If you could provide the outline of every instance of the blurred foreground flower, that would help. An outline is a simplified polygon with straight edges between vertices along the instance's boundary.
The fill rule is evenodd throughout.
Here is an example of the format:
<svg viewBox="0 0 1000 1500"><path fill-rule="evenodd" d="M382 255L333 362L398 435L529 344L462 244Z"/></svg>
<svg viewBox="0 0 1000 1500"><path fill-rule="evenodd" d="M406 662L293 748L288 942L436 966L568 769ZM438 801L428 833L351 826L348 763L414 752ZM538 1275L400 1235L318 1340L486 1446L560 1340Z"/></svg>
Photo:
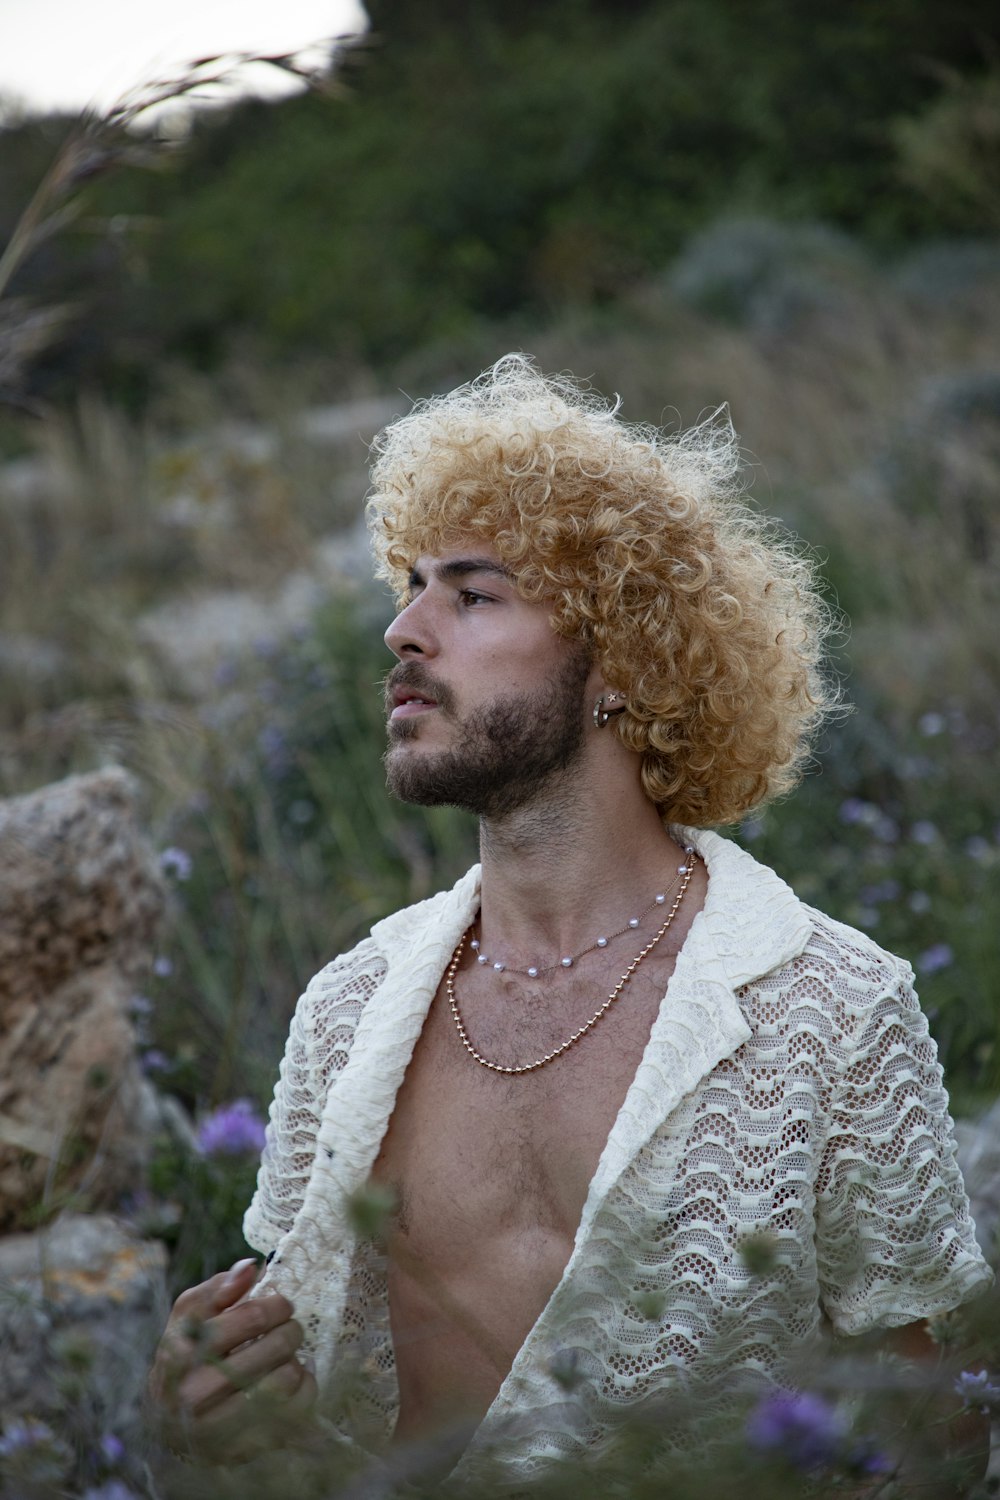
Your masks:
<svg viewBox="0 0 1000 1500"><path fill-rule="evenodd" d="M0 1438L0 1472L8 1479L36 1485L58 1481L67 1473L72 1461L70 1450L46 1423L27 1417L7 1423ZM9 1493L5 1484L4 1493Z"/></svg>
<svg viewBox="0 0 1000 1500"><path fill-rule="evenodd" d="M558 1348L553 1353L549 1361L548 1369L551 1376L564 1391L572 1392L583 1383L585 1376L580 1366L579 1350L574 1348Z"/></svg>
<svg viewBox="0 0 1000 1500"><path fill-rule="evenodd" d="M993 1384L988 1371L973 1372L963 1370L954 1383L954 1391L962 1399L964 1408L979 1410L982 1414L1000 1413L1000 1385Z"/></svg>
<svg viewBox="0 0 1000 1500"><path fill-rule="evenodd" d="M382 1240L388 1231L391 1219L399 1207L398 1195L392 1187L375 1182L370 1182L348 1197L347 1209L351 1224L363 1239Z"/></svg>
<svg viewBox="0 0 1000 1500"><path fill-rule="evenodd" d="M248 1099L239 1099L221 1107L206 1117L199 1127L197 1139L200 1151L207 1156L260 1154L265 1142L265 1125Z"/></svg>
<svg viewBox="0 0 1000 1500"><path fill-rule="evenodd" d="M112 1433L106 1433L101 1438L98 1447L100 1456L103 1462L112 1466L120 1463L125 1458L125 1447L121 1439Z"/></svg>
<svg viewBox="0 0 1000 1500"><path fill-rule="evenodd" d="M179 881L187 881L190 877L192 870L192 860L185 850L172 846L162 850L159 858L160 868L165 874L172 875Z"/></svg>
<svg viewBox="0 0 1000 1500"><path fill-rule="evenodd" d="M739 1255L747 1269L755 1276L763 1276L773 1270L778 1262L778 1242L776 1237L764 1231L758 1231L744 1238L739 1247Z"/></svg>
<svg viewBox="0 0 1000 1500"><path fill-rule="evenodd" d="M135 1492L118 1479L112 1479L96 1487L88 1488L82 1496L82 1500L140 1500Z"/></svg>
<svg viewBox="0 0 1000 1500"><path fill-rule="evenodd" d="M846 1429L843 1418L828 1402L813 1394L782 1391L764 1397L751 1414L747 1422L746 1437L751 1446L761 1451L777 1452L797 1468L808 1471L833 1462L840 1452Z"/></svg>

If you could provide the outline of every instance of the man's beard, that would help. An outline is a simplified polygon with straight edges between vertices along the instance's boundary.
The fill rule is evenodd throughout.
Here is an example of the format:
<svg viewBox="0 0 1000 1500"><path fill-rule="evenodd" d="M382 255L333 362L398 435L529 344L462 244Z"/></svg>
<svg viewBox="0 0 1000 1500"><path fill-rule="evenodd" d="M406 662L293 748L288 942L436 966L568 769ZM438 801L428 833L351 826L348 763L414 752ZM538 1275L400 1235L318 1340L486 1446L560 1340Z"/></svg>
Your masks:
<svg viewBox="0 0 1000 1500"><path fill-rule="evenodd" d="M590 669L589 656L582 650L570 658L556 680L535 693L499 696L462 719L455 716L453 694L415 662L396 668L387 684L387 699L397 685L425 691L438 705L435 711L453 719L459 744L451 750L424 753L402 749L403 742L416 738L420 728L416 718L389 723L390 744L384 759L389 792L402 801L426 806L452 805L489 820L502 819L535 799L577 759L584 741L585 723L582 708L582 690Z"/></svg>

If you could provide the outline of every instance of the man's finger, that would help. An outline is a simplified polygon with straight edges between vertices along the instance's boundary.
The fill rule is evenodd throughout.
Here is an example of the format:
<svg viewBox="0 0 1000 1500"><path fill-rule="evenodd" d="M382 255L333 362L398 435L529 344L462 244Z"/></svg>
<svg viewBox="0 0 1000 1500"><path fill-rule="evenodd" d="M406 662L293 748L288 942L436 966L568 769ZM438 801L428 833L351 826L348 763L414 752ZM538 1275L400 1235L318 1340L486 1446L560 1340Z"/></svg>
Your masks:
<svg viewBox="0 0 1000 1500"><path fill-rule="evenodd" d="M249 1388L263 1376L290 1361L303 1341L301 1326L288 1319L242 1346L224 1360L212 1359L196 1366L187 1373L179 1383L177 1394L179 1403L199 1416L227 1399L235 1389L240 1392Z"/></svg>
<svg viewBox="0 0 1000 1500"><path fill-rule="evenodd" d="M204 1414L190 1421L186 1436L192 1452L198 1451L229 1462L242 1462L274 1448L276 1423L284 1439L308 1417L317 1399L317 1386L313 1375L296 1361L289 1361L287 1365L265 1377L253 1390L229 1395L227 1399ZM293 1390L282 1389L293 1383Z"/></svg>
<svg viewBox="0 0 1000 1500"><path fill-rule="evenodd" d="M258 1338L291 1318L294 1308L289 1300L278 1293L225 1308L216 1315L205 1319L171 1316L160 1347L172 1353L175 1360L189 1366L201 1360L224 1358L243 1344Z"/></svg>
<svg viewBox="0 0 1000 1500"><path fill-rule="evenodd" d="M245 1426L248 1420L256 1424L273 1416L285 1420L289 1405L304 1383L310 1379L309 1373L296 1359L290 1359L263 1375L251 1385L234 1394L230 1385L226 1398L198 1415L199 1428L204 1432L223 1429L232 1419L237 1419Z"/></svg>
<svg viewBox="0 0 1000 1500"><path fill-rule="evenodd" d="M175 1301L171 1318L204 1321L237 1302L250 1290L256 1278L256 1261L252 1258L237 1260L228 1271L218 1273L208 1280L182 1292Z"/></svg>
<svg viewBox="0 0 1000 1500"><path fill-rule="evenodd" d="M218 1314L229 1309L249 1292L256 1278L256 1262L249 1257L238 1261L229 1269L181 1293L176 1300L156 1353L149 1379L149 1391L155 1401L169 1400L175 1395L177 1386L183 1376L200 1357L200 1353L213 1338L213 1333L207 1330L210 1322ZM235 1342L228 1347L235 1347L242 1331L238 1325L233 1335ZM264 1321L270 1327L271 1320Z"/></svg>
<svg viewBox="0 0 1000 1500"><path fill-rule="evenodd" d="M292 1303L279 1293L254 1299L226 1309L197 1328L197 1340L200 1350L210 1357L226 1358L243 1345L259 1339L274 1329L288 1323L292 1318L294 1310Z"/></svg>

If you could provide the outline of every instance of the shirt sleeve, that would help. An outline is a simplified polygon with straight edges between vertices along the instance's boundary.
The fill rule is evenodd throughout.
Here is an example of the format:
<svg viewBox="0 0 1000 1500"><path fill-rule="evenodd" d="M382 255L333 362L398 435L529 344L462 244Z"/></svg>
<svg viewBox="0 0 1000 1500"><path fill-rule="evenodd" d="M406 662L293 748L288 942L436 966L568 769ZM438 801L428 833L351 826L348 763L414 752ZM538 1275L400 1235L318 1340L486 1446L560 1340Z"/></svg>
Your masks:
<svg viewBox="0 0 1000 1500"><path fill-rule="evenodd" d="M313 985L301 996L293 1016L270 1113L255 1194L243 1220L243 1234L251 1248L269 1257L284 1234L290 1230L304 1199L311 1173L323 1107L323 1093L313 1060L311 1042Z"/></svg>
<svg viewBox="0 0 1000 1500"><path fill-rule="evenodd" d="M936 1048L914 992L908 967L900 964L895 985L855 1009L853 1033L830 1102L831 1129L817 1177L817 1256L823 1306L837 1332L855 1335L871 1328L897 1326L950 1310L988 1286L992 1276L979 1249L956 1156L956 1144Z"/></svg>

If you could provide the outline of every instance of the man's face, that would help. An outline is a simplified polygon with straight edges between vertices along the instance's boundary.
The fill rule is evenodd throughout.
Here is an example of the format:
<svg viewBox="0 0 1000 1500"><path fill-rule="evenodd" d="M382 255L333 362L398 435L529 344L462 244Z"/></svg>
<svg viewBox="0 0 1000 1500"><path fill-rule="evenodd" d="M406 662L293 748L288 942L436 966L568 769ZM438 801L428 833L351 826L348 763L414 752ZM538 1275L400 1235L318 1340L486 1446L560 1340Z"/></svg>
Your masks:
<svg viewBox="0 0 1000 1500"><path fill-rule="evenodd" d="M555 635L544 606L526 602L517 593L493 551L471 542L469 547L419 559L412 572L409 602L386 631L386 643L400 660L387 680L388 748L385 759L389 790L402 800L426 805L451 804L492 820L502 817L535 798L577 759L584 742L590 662L584 649Z"/></svg>

